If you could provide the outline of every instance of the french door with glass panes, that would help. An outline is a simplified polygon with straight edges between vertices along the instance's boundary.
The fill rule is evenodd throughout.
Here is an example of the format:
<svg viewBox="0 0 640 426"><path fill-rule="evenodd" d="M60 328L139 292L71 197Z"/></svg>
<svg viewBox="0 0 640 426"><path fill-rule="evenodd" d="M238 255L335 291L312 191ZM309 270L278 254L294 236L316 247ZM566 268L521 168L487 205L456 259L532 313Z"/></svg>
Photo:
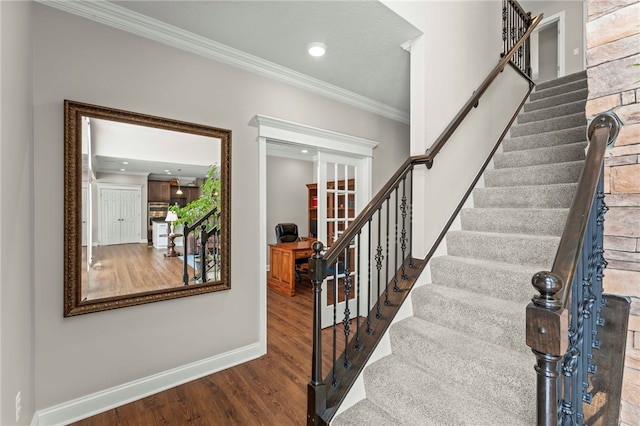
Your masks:
<svg viewBox="0 0 640 426"><path fill-rule="evenodd" d="M350 223L354 221L357 215L365 206L370 194L369 182L370 158L354 158L319 152L317 164L318 180L318 239L329 249L345 231ZM360 253L357 239L350 243L349 248L339 255L337 264L328 265L328 274L322 288L322 328L332 324L334 312L344 312L347 301L344 287L348 288L348 299L351 304L359 288L358 257ZM366 290L367 286L363 285L362 290ZM352 306L354 312L357 310Z"/></svg>

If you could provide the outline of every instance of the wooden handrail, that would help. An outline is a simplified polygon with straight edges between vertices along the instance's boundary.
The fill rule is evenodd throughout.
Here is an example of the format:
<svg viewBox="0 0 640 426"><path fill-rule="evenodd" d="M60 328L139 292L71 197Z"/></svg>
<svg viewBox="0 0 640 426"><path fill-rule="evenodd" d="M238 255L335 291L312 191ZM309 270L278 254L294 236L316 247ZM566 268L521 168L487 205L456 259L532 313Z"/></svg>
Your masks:
<svg viewBox="0 0 640 426"><path fill-rule="evenodd" d="M613 143L618 134L621 124L614 112L599 114L591 123L588 130L590 143L583 170L579 178L575 195L568 214L567 220L552 267L552 272L562 279L563 285L561 298L559 299L563 310L566 306L570 292L570 287L582 253L582 247L589 219L589 214L595 197L607 146Z"/></svg>
<svg viewBox="0 0 640 426"><path fill-rule="evenodd" d="M502 58L476 90L469 100L465 104L428 150L427 149L426 154L429 158L427 164L428 169L435 158L468 114L478 103L481 97L495 79L501 72L517 51L529 37L535 28L543 18L541 14L532 19L531 23L524 34L518 41ZM527 77L530 82L531 80Z"/></svg>
<svg viewBox="0 0 640 426"><path fill-rule="evenodd" d="M392 191L411 167L418 164L426 164L427 168L431 168L434 159L474 106L499 74L510 61L510 59L529 36L542 19L542 15L537 15L532 21L526 32L512 48L501 59L466 103L424 155L409 157L400 167L387 183L374 197L349 226L345 232L327 251L324 257L328 265L336 261L340 253L348 247L350 243L357 235L360 230L381 206ZM521 75L529 81L531 88L533 83L529 77L516 67L514 67Z"/></svg>

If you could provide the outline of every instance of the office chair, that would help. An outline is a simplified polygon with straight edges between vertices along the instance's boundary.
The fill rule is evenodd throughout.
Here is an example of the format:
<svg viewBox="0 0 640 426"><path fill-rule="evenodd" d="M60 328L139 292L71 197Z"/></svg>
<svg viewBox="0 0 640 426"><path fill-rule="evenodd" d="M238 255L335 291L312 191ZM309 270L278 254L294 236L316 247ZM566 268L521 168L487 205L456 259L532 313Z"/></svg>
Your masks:
<svg viewBox="0 0 640 426"><path fill-rule="evenodd" d="M297 225L294 223L278 223L275 227L276 238L278 243L289 242L295 242L299 240L298 229ZM301 258L303 259L295 259L295 268L296 280L301 280L300 271L301 273L301 265L309 263L307 259Z"/></svg>

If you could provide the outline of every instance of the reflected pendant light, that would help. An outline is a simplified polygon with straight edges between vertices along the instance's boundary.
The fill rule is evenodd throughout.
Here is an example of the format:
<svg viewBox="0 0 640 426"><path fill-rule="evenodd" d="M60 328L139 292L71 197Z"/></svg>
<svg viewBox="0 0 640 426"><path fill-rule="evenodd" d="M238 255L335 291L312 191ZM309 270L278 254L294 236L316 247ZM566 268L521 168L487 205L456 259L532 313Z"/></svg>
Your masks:
<svg viewBox="0 0 640 426"><path fill-rule="evenodd" d="M177 195L182 195L183 193L182 189L181 191L180 178L180 173L181 169L178 169L179 174L178 181L178 188L176 192Z"/></svg>

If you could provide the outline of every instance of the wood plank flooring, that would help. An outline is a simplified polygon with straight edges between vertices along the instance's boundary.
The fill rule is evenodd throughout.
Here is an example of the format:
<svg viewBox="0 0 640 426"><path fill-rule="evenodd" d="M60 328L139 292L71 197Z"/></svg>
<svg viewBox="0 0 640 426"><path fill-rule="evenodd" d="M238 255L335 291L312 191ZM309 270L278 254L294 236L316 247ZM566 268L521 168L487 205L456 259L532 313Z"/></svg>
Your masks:
<svg viewBox="0 0 640 426"><path fill-rule="evenodd" d="M108 297L132 294L168 288L181 287L183 276L183 260L177 257L168 258L164 256L166 249L156 249L144 243L134 243L106 246L99 246L94 249L94 265L88 273L89 277L87 281L87 271L83 267L82 276L82 299L93 300ZM86 248L82 249L82 265L85 265ZM188 266L188 272L191 276L195 271Z"/></svg>
<svg viewBox="0 0 640 426"><path fill-rule="evenodd" d="M304 275L302 281L297 283L295 297L289 297L268 289L268 347L267 354L257 359L173 388L75 423L73 426L116 425L306 425L306 389L310 376L312 309L311 284ZM331 347L332 333L328 329L323 338L325 352ZM329 370L329 357L325 356L326 362L323 368L325 375Z"/></svg>

